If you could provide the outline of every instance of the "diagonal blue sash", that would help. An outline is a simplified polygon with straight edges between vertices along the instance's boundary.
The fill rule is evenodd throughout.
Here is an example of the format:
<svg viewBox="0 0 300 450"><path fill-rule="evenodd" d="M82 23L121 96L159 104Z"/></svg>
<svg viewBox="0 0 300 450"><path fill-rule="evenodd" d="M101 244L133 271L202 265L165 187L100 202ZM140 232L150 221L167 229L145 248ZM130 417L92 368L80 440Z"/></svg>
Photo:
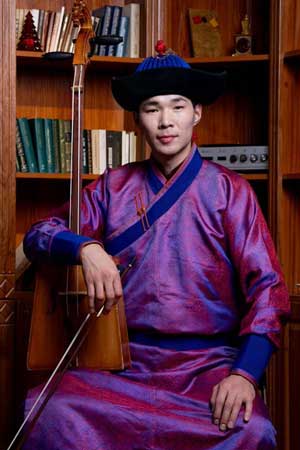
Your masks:
<svg viewBox="0 0 300 450"><path fill-rule="evenodd" d="M157 202L152 205L146 213L150 228L154 223L154 222L169 210L191 184L199 172L202 165L202 159L198 150L196 150L193 156L185 169L175 182L172 185L160 198ZM105 242L105 248L108 253L112 255L116 255L134 242L144 234L149 228L145 230L143 227L140 218L137 221L119 235Z"/></svg>

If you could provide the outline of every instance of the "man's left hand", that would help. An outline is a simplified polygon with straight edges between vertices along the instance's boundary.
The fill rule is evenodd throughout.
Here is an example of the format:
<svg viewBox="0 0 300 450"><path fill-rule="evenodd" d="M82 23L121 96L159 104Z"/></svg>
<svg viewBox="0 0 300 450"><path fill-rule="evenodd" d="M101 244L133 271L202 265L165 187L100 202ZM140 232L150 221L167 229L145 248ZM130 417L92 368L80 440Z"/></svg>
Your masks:
<svg viewBox="0 0 300 450"><path fill-rule="evenodd" d="M213 388L213 392L210 400L213 416L213 422L218 425L221 431L225 431L233 428L239 413L242 406L245 406L244 419L245 423L249 421L252 413L253 403L256 393L253 384L245 378L239 375L232 374L225 378Z"/></svg>

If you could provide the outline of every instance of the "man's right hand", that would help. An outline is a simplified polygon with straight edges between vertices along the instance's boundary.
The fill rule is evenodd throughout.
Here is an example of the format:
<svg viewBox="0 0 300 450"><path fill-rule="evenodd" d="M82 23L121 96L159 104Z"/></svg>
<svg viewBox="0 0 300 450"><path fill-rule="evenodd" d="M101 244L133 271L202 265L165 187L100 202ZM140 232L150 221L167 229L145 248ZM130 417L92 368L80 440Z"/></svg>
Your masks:
<svg viewBox="0 0 300 450"><path fill-rule="evenodd" d="M108 313L119 300L122 296L122 288L120 276L116 265L111 256L107 254L103 248L98 243L92 243L82 247L80 254L84 277L87 288L90 312L93 313L99 310L104 303L104 313Z"/></svg>

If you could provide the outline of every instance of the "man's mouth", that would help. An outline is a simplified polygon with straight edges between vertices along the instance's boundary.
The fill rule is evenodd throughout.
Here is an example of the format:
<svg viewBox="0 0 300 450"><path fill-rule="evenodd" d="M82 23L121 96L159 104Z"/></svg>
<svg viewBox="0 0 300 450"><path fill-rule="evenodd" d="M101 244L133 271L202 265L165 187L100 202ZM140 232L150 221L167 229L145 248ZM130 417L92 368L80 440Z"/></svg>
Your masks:
<svg viewBox="0 0 300 450"><path fill-rule="evenodd" d="M167 135L163 136L158 136L158 140L162 143L164 144L168 144L172 142L175 138L177 136L171 135Z"/></svg>

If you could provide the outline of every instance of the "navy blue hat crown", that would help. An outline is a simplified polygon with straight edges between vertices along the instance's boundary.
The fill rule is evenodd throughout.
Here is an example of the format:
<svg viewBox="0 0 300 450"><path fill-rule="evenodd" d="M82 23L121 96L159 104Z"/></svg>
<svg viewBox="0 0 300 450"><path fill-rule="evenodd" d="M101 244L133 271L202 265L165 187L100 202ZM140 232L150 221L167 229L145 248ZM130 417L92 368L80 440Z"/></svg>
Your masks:
<svg viewBox="0 0 300 450"><path fill-rule="evenodd" d="M224 90L225 84L226 72L215 73L194 69L183 59L177 55L170 49L167 50L163 41L158 41L156 47L157 55L145 58L138 66L132 75L125 77L116 77L112 79L112 92L117 102L125 109L131 111L138 111L140 104L145 100L154 96L175 94L184 96L188 98L194 103L205 104L209 104L216 100Z"/></svg>
<svg viewBox="0 0 300 450"><path fill-rule="evenodd" d="M171 50L167 50L165 45L163 41L159 40L156 45L155 50L157 51L157 55L153 57L153 56L148 57L143 60L138 66L135 72L141 72L141 71L157 69L168 68L176 68L174 67L180 68L191 69L191 67L188 63L173 52Z"/></svg>

